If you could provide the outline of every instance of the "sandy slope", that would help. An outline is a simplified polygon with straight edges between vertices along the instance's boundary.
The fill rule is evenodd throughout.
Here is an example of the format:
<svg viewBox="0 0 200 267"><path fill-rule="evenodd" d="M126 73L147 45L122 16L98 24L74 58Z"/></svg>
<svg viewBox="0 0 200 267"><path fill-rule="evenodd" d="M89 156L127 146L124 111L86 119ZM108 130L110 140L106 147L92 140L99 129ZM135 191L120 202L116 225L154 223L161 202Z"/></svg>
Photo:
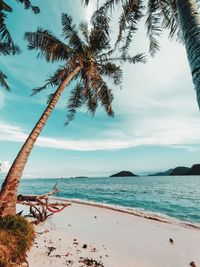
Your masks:
<svg viewBox="0 0 200 267"><path fill-rule="evenodd" d="M81 262L86 257L101 261L105 267L185 267L190 266L190 261L195 261L196 265L200 267L200 230L184 227L179 225L159 222L142 218L132 215L106 209L78 204L73 203L71 207L66 208L63 212L56 214L47 222L35 228L38 233L34 245L29 254L29 261L30 267L50 266L54 267L71 266L88 266ZM169 238L173 238L174 244L169 243ZM82 248L85 243L88 248Z"/></svg>

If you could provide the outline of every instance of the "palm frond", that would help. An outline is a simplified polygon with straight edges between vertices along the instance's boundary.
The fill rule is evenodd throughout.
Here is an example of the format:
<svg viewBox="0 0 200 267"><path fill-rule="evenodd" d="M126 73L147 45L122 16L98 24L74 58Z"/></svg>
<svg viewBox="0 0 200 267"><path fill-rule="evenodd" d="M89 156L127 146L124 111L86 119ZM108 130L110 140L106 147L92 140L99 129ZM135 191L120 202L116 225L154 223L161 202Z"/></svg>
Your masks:
<svg viewBox="0 0 200 267"><path fill-rule="evenodd" d="M104 10L108 10L106 11L110 10L112 12L116 5L120 4L118 3L123 3L123 0L106 0L106 1L103 5Z"/></svg>
<svg viewBox="0 0 200 267"><path fill-rule="evenodd" d="M132 64L141 63L146 63L146 58L145 54L141 53L136 54L135 56L131 56L127 55L128 56L122 56L121 58L122 62L127 62Z"/></svg>
<svg viewBox="0 0 200 267"><path fill-rule="evenodd" d="M38 6L34 6L32 5L30 0L14 0L17 2L23 4L25 9L30 9L34 12L33 13L37 14L40 13L40 10Z"/></svg>
<svg viewBox="0 0 200 267"><path fill-rule="evenodd" d="M4 2L6 1L1 0L0 3L0 11L2 11L2 10L7 12L11 12L14 10L6 3Z"/></svg>
<svg viewBox="0 0 200 267"><path fill-rule="evenodd" d="M116 46L117 45L124 40L125 40L125 44L121 48L124 55L128 51L130 44L132 40L133 36L137 29L137 24L139 20L143 17L143 12L142 12L144 7L141 0L126 0L126 1L122 6L122 12L119 21L119 30L118 37L116 42ZM126 37L124 37L124 36L127 31Z"/></svg>
<svg viewBox="0 0 200 267"><path fill-rule="evenodd" d="M7 43L0 43L0 55L8 55L18 53L18 55L21 51L18 46L15 45L14 48Z"/></svg>
<svg viewBox="0 0 200 267"><path fill-rule="evenodd" d="M89 4L90 0L81 0L84 5L87 6Z"/></svg>
<svg viewBox="0 0 200 267"><path fill-rule="evenodd" d="M115 85L120 85L122 80L122 71L120 67L113 63L109 62L108 62L104 64L99 65L101 66L100 67L99 71L100 75L105 76L112 79Z"/></svg>
<svg viewBox="0 0 200 267"><path fill-rule="evenodd" d="M67 14L62 14L62 18L63 34L64 38L67 39L69 46L75 50L77 52L83 51L83 45L81 40L79 36L78 37L78 32L75 25L73 23L72 17Z"/></svg>
<svg viewBox="0 0 200 267"><path fill-rule="evenodd" d="M47 104L48 106L55 95L55 93L52 93L48 95L47 102Z"/></svg>
<svg viewBox="0 0 200 267"><path fill-rule="evenodd" d="M113 96L111 89L109 89L106 83L102 80L100 80L100 87L98 91L98 98L101 103L102 106L105 110L108 116L109 116L113 117L114 115L114 111L112 109L112 102L114 97Z"/></svg>
<svg viewBox="0 0 200 267"><path fill-rule="evenodd" d="M181 40L182 36L179 25L178 19L178 15L177 10L176 1L162 0L160 4L161 5L162 13L162 18L163 16L162 23L162 27L169 30L169 38L173 38L175 35L177 38L177 39Z"/></svg>
<svg viewBox="0 0 200 267"><path fill-rule="evenodd" d="M89 42L89 34L88 23L86 22L82 22L81 24L80 22L79 28L83 36L86 43L88 44Z"/></svg>
<svg viewBox="0 0 200 267"><path fill-rule="evenodd" d="M14 42L11 36L9 31L8 30L5 22L6 16L4 13L4 12L1 11L0 14L0 36L1 42L6 43L11 47L13 48L13 53L15 53L15 49L14 49L15 47Z"/></svg>
<svg viewBox="0 0 200 267"><path fill-rule="evenodd" d="M101 60L101 63L108 61L111 62L119 61L120 62L127 62L132 64L141 63L146 63L146 58L145 54L141 53L139 53L134 56L127 55L123 55L118 57L106 58L105 60Z"/></svg>
<svg viewBox="0 0 200 267"><path fill-rule="evenodd" d="M155 0L148 0L147 13L147 18L145 24L147 28L147 35L149 38L150 43L149 47L149 51L151 56L154 56L156 52L160 49L159 42L158 44L157 37L159 37L161 34L161 9L159 3L159 1Z"/></svg>
<svg viewBox="0 0 200 267"><path fill-rule="evenodd" d="M66 125L68 125L74 118L76 114L77 109L79 108L85 103L86 99L84 93L83 95L83 90L84 88L82 84L82 83L78 82L76 86L71 92L71 94L68 101L67 108L68 109L67 120L65 124Z"/></svg>
<svg viewBox="0 0 200 267"><path fill-rule="evenodd" d="M89 112L94 116L96 111L98 107L97 96L91 88L90 87L87 91L87 102L88 112Z"/></svg>
<svg viewBox="0 0 200 267"><path fill-rule="evenodd" d="M5 88L7 91L10 91L10 88L6 80L7 78L7 77L1 70L0 73L0 83L1 87Z"/></svg>
<svg viewBox="0 0 200 267"><path fill-rule="evenodd" d="M25 38L28 42L29 43L28 48L31 50L35 49L40 51L38 55L39 56L43 56L46 58L47 62L51 61L51 62L63 60L67 61L69 57L72 53L72 49L54 36L50 31L42 29L43 28L37 28L39 29L35 32L26 32L25 34Z"/></svg>
<svg viewBox="0 0 200 267"><path fill-rule="evenodd" d="M66 66L61 66L56 72L47 79L45 84L44 85L33 89L32 92L31 96L35 95L46 89L50 88L48 87L58 86L68 75L70 70L65 67Z"/></svg>
<svg viewBox="0 0 200 267"><path fill-rule="evenodd" d="M102 78L100 75L92 75L94 76L90 76L88 85L86 88L86 96L88 100L87 105L88 107L88 111L93 115L94 115L98 106L98 102L100 102L100 103L106 112L109 116L114 116L114 113L112 109L112 104L113 96L111 91L108 87L106 83Z"/></svg>
<svg viewBox="0 0 200 267"><path fill-rule="evenodd" d="M97 54L98 54L104 50L110 49L110 38L109 34L110 32L110 28L109 24L110 20L109 16L106 14L102 8L100 8L93 14L92 21L92 29L90 33L89 40L90 49Z"/></svg>

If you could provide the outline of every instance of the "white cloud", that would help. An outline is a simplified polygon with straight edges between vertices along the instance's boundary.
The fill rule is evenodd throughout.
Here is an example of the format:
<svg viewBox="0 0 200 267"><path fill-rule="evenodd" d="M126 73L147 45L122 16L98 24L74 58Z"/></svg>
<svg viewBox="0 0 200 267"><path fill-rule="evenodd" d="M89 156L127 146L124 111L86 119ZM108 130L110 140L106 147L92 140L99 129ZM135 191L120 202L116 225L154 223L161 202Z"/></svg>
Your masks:
<svg viewBox="0 0 200 267"><path fill-rule="evenodd" d="M181 146L185 148L191 149L190 147L193 145L200 144L200 128L196 125L200 122L194 119L190 121L182 122L178 123L176 119L171 118L163 124L161 120L157 119L153 120L145 121L145 123L140 124L138 121L137 128L131 129L129 133L121 131L110 131L110 135L107 139L103 138L99 139L79 140L73 140L57 138L47 137L42 136L38 138L36 145L41 147L45 147L59 149L81 151L108 150L115 150L122 149L144 145L151 145L174 146ZM0 123L0 140L3 141L20 142L24 142L28 135L25 131L21 129L17 126L13 126L4 123Z"/></svg>

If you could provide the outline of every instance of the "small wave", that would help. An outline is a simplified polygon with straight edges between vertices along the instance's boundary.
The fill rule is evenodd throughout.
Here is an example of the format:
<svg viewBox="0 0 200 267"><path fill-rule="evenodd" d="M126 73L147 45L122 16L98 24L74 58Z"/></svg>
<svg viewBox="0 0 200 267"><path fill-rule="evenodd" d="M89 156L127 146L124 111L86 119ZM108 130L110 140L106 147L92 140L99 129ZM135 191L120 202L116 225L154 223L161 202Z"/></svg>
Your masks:
<svg viewBox="0 0 200 267"><path fill-rule="evenodd" d="M190 222L184 221L179 220L160 213L149 212L138 208L124 207L116 205L107 204L93 201L89 201L75 198L52 197L52 199L66 201L78 204L86 205L95 207L102 208L115 211L132 215L140 217L151 220L158 221L164 223L180 225L184 227L196 229L200 230L200 224L196 223L195 224Z"/></svg>

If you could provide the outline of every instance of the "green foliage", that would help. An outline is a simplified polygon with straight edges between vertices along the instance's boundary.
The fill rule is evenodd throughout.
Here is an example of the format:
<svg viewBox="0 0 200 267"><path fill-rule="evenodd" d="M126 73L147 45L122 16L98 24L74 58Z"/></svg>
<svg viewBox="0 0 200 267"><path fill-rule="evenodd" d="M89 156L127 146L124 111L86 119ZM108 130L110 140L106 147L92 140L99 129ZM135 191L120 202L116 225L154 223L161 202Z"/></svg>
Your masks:
<svg viewBox="0 0 200 267"><path fill-rule="evenodd" d="M9 263L15 263L19 264L25 261L26 259L26 254L28 250L29 250L33 243L34 237L35 236L34 231L33 225L26 220L25 218L18 216L7 216L3 218L0 218L0 266L8 266Z"/></svg>
<svg viewBox="0 0 200 267"><path fill-rule="evenodd" d="M122 55L118 55L115 49L111 49L109 33L109 20L103 8L96 11L92 17L91 29L89 29L87 23L82 22L78 28L73 22L72 17L67 14L63 14L61 19L63 35L62 36L64 40L60 40L52 33L47 30L39 28L36 32L25 32L25 38L28 42L28 49L39 51L38 55L45 58L47 62L62 62L62 66L59 67L54 74L47 79L44 85L33 90L32 95L34 95L49 87L60 86L74 70L78 65L81 69L74 79L76 83L70 94L67 104L68 111L66 125L76 116L76 110L85 105L90 113L94 115L99 104L103 107L108 116L115 116L112 107L113 95L107 81L111 82L115 85L121 85L122 73L120 63L125 62L133 64L141 62L145 63L145 58L143 54L138 54L134 56L129 56L127 52ZM49 95L48 104L53 100L55 92ZM135 20L139 14L135 14ZM115 65L117 61L120 65Z"/></svg>

